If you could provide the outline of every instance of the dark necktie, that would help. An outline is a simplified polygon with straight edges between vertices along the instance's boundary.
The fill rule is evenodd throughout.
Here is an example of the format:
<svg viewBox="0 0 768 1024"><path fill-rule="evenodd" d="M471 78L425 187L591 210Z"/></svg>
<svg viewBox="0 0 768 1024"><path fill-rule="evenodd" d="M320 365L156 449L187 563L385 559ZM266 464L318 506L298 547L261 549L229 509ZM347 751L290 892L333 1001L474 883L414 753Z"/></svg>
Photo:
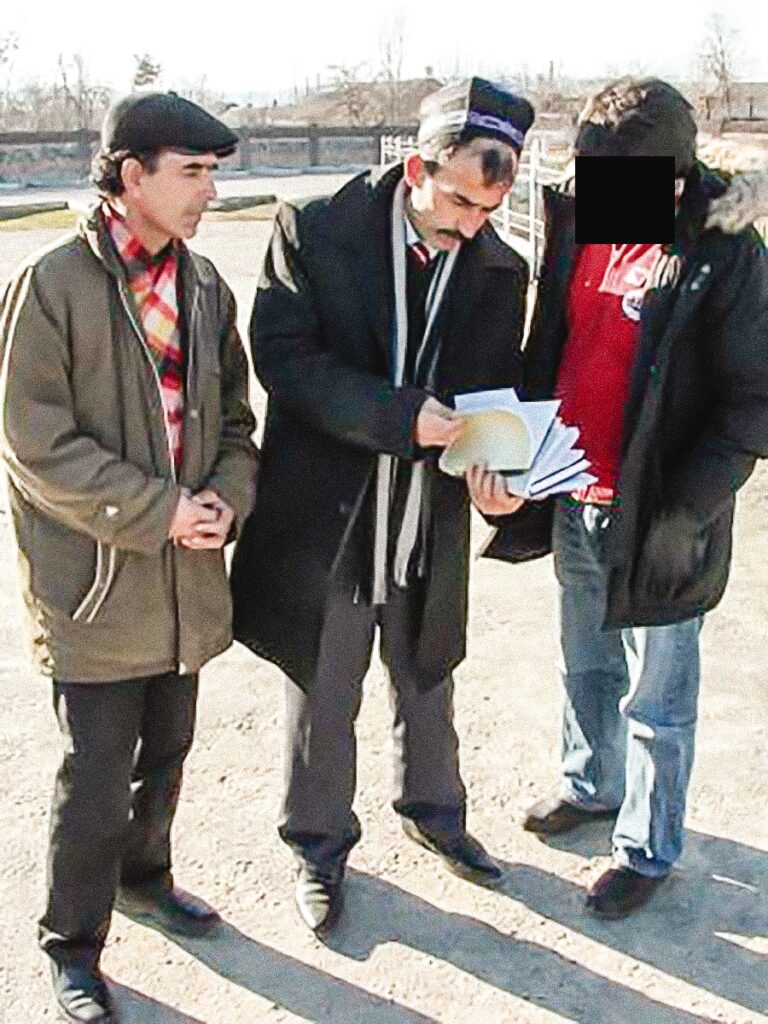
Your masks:
<svg viewBox="0 0 768 1024"><path fill-rule="evenodd" d="M432 255L424 242L418 240L409 245L409 251L412 259L417 267L424 269L432 262Z"/></svg>

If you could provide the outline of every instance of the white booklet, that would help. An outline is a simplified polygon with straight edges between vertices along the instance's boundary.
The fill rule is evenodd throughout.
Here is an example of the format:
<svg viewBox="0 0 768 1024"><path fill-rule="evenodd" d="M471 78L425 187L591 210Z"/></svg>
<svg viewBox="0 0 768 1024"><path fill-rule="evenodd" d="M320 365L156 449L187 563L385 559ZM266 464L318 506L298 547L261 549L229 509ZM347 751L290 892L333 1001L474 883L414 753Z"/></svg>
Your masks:
<svg viewBox="0 0 768 1024"><path fill-rule="evenodd" d="M466 428L454 443L444 450L440 460L440 469L452 475L462 475L471 464L484 463L491 470L502 473L507 479L509 492L525 498L542 498L551 494L569 492L593 483L597 479L587 471L590 465L582 450L576 447L579 435L577 427L568 427L557 417L560 401L521 402L513 388L507 388L457 395L455 401L456 410L466 417Z"/></svg>

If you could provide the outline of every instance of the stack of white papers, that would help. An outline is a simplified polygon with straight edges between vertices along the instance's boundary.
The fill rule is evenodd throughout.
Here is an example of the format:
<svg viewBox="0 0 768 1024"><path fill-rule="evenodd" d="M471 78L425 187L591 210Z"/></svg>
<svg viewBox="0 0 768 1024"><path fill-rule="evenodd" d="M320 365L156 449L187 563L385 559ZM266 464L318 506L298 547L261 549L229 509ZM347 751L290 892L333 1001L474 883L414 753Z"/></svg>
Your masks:
<svg viewBox="0 0 768 1024"><path fill-rule="evenodd" d="M480 463L506 476L509 493L525 498L543 498L554 493L568 493L596 482L596 477L588 472L590 465L582 450L576 447L579 436L578 428L567 426L557 417L560 401L521 402L512 388L458 395L455 400L456 410L466 417L467 427L455 443L445 449L440 461L441 469L453 475L462 475L473 464Z"/></svg>

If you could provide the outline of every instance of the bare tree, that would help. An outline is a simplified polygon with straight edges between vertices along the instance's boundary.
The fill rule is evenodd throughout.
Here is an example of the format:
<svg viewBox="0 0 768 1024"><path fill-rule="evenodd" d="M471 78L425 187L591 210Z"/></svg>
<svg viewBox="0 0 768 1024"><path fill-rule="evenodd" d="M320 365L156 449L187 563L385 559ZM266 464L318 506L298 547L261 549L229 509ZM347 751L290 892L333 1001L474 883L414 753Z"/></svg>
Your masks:
<svg viewBox="0 0 768 1024"><path fill-rule="evenodd" d="M132 84L134 89L140 89L145 87L154 85L158 80L162 73L162 68L159 62L153 60L152 56L146 53L142 55L134 55L134 59L136 63Z"/></svg>
<svg viewBox="0 0 768 1024"><path fill-rule="evenodd" d="M341 104L348 123L355 126L364 124L369 110L369 89L367 83L360 80L361 71L365 66L365 62L354 65L329 65L328 70L332 78L334 89L340 93Z"/></svg>
<svg viewBox="0 0 768 1024"><path fill-rule="evenodd" d="M15 53L18 49L19 42L18 35L12 32L9 32L0 37L0 69L6 70L11 64Z"/></svg>
<svg viewBox="0 0 768 1024"><path fill-rule="evenodd" d="M18 48L19 42L18 37L14 32L10 32L0 37L0 87L0 116L4 120L11 101L11 77L14 56Z"/></svg>
<svg viewBox="0 0 768 1024"><path fill-rule="evenodd" d="M179 95L194 102L215 115L220 115L232 107L239 105L228 101L225 94L211 86L207 74L203 72L195 78L180 78L165 83L166 87L173 90Z"/></svg>
<svg viewBox="0 0 768 1024"><path fill-rule="evenodd" d="M442 61L436 72L436 77L447 84L458 82L468 77L465 58L457 48L451 62Z"/></svg>
<svg viewBox="0 0 768 1024"><path fill-rule="evenodd" d="M735 68L739 59L738 32L719 13L713 15L708 21L705 35L702 41L698 61L706 86L714 88L714 93L725 112L727 117L731 117L732 87L735 77ZM711 104L707 104L709 113Z"/></svg>
<svg viewBox="0 0 768 1024"><path fill-rule="evenodd" d="M405 48L405 19L400 13L380 35L380 70L377 78L385 85L385 94L381 120L393 125L399 124L402 119L402 76Z"/></svg>
<svg viewBox="0 0 768 1024"><path fill-rule="evenodd" d="M63 112L69 121L66 128L83 129L95 127L108 106L111 98L110 89L91 81L88 67L82 54L77 53L68 58L60 54L58 60L58 81L54 89L58 89L63 102Z"/></svg>

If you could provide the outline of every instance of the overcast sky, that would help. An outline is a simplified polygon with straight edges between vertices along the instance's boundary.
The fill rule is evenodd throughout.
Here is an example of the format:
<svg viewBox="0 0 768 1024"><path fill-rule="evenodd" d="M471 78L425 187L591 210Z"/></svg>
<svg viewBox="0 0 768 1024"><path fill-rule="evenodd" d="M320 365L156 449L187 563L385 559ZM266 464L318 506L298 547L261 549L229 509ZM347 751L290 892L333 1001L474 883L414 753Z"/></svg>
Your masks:
<svg viewBox="0 0 768 1024"><path fill-rule="evenodd" d="M7 0L0 10L0 37L12 30L20 37L13 78L53 78L58 54L82 53L94 79L122 91L129 88L135 64L133 54L149 53L164 66L163 86L198 82L203 74L209 89L234 96L283 92L320 77L329 80L328 65L365 63L375 73L380 62L381 41L400 17L405 27L404 76L420 76L430 64L438 74L478 72L490 76L528 69L529 73L546 73L550 60L562 74L597 77L642 69L679 78L689 78L709 14L718 9L696 0L647 0L643 3L549 0L543 3L489 0L461 5L457 0L414 0L401 8L349 0L294 0L247 5L230 0L110 4L105 0ZM768 81L768 4L763 0L728 0L726 20L737 32L742 57L737 78Z"/></svg>

